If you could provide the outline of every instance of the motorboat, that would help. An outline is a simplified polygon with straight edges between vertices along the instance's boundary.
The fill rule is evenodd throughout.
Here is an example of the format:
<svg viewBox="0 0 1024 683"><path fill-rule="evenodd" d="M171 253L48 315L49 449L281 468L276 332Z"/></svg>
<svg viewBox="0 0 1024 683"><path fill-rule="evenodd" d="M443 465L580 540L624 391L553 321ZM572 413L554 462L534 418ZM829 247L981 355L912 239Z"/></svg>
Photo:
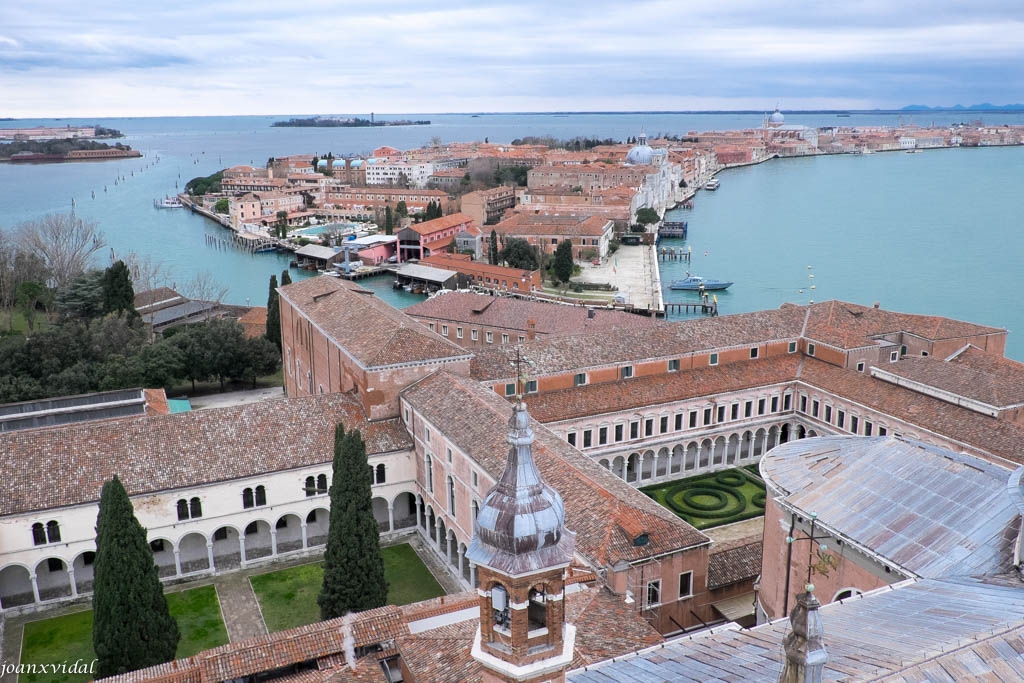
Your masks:
<svg viewBox="0 0 1024 683"><path fill-rule="evenodd" d="M162 199L154 199L154 208L179 208L184 206L178 196L166 196Z"/></svg>
<svg viewBox="0 0 1024 683"><path fill-rule="evenodd" d="M718 189L720 182L717 178L712 178L704 185L704 189L710 191L714 191Z"/></svg>
<svg viewBox="0 0 1024 683"><path fill-rule="evenodd" d="M677 290L700 291L715 291L724 290L733 284L733 282L701 277L687 273L687 278L680 280L674 280L669 286L670 289Z"/></svg>

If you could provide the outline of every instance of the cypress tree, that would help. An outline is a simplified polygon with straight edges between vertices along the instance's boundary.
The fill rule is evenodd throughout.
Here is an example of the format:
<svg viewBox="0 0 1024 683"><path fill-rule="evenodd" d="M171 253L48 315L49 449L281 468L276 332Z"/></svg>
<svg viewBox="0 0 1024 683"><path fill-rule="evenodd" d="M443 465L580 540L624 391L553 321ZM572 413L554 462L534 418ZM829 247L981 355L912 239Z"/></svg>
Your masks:
<svg viewBox="0 0 1024 683"><path fill-rule="evenodd" d="M102 279L103 305L103 312L108 313L122 311L128 312L130 317L138 316L134 303L134 292L129 270L122 260L118 260L104 271Z"/></svg>
<svg viewBox="0 0 1024 683"><path fill-rule="evenodd" d="M147 542L146 531L135 517L133 507L123 486L116 476L104 484L101 495L97 525L93 604L94 617L93 647L98 659L98 677L107 677L170 661L174 658L179 638L178 624L170 615L152 552Z"/></svg>
<svg viewBox="0 0 1024 683"><path fill-rule="evenodd" d="M388 205L385 209L385 235L393 235L393 217L391 208Z"/></svg>
<svg viewBox="0 0 1024 683"><path fill-rule="evenodd" d="M287 285L292 283L292 280L290 276L290 270L286 269L282 271L280 282L280 286L283 287Z"/></svg>
<svg viewBox="0 0 1024 683"><path fill-rule="evenodd" d="M270 279L268 300L267 307L267 315L265 337L276 345L279 352L281 348L281 341L280 318L279 300L277 290L278 284L276 275L271 275Z"/></svg>
<svg viewBox="0 0 1024 683"><path fill-rule="evenodd" d="M330 490L330 524L324 562L324 580L318 599L322 620L386 605L388 584L385 579L383 561L380 551L378 527L373 515L370 470L367 460L365 445L358 429L346 434L341 423L336 426L333 477Z"/></svg>
<svg viewBox="0 0 1024 683"><path fill-rule="evenodd" d="M490 237L488 253L488 260L491 265L498 265L498 250L496 230L492 229Z"/></svg>

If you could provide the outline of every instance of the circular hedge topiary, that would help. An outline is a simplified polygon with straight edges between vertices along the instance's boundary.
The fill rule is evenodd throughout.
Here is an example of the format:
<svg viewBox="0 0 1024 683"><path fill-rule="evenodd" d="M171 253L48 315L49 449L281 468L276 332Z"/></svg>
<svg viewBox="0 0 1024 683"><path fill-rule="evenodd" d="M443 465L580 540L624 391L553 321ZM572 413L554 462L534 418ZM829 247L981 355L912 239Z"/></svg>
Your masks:
<svg viewBox="0 0 1024 683"><path fill-rule="evenodd" d="M724 491L708 487L700 486L696 486L682 491L681 500L682 504L690 508L694 511L705 512L714 512L722 509L728 506L729 500L727 495ZM702 496L715 498L717 502L709 504L699 502L694 499L699 496Z"/></svg>
<svg viewBox="0 0 1024 683"><path fill-rule="evenodd" d="M763 509L766 505L766 493L762 491L754 495L751 501L753 504Z"/></svg>
<svg viewBox="0 0 1024 683"><path fill-rule="evenodd" d="M700 484L680 485L672 488L666 495L665 501L672 510L682 515L712 519L716 519L732 516L743 512L747 504L746 497L738 491L708 483ZM702 495L716 498L716 504L702 503L695 501L694 497Z"/></svg>
<svg viewBox="0 0 1024 683"><path fill-rule="evenodd" d="M730 487L739 487L747 483L747 478L741 473L732 469L731 471L724 471L716 473L714 477L715 481L719 484Z"/></svg>

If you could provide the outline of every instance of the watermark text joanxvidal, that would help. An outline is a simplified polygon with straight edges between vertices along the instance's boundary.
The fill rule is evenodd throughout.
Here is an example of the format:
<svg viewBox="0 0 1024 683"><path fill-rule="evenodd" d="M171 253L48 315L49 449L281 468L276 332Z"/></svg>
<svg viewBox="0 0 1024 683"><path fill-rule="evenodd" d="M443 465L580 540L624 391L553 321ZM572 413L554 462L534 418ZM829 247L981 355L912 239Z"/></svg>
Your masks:
<svg viewBox="0 0 1024 683"><path fill-rule="evenodd" d="M95 674L95 669L98 659L89 660L79 659L73 662L67 660L54 663L38 663L0 664L0 673L5 675L14 674L40 674L44 675L69 674Z"/></svg>

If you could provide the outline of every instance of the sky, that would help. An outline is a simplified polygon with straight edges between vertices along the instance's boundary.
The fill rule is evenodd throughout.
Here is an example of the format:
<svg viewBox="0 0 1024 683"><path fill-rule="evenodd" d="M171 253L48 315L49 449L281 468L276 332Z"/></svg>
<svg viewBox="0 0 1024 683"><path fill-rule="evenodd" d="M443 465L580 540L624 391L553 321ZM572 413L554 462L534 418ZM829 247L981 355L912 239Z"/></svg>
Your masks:
<svg viewBox="0 0 1024 683"><path fill-rule="evenodd" d="M194 115L396 113L765 109L779 104L784 110L897 108L910 104L1024 103L1024 3L1020 0L791 0L539 1L419 1L303 0L299 2L252 0L175 0L171 2L108 0L0 0L0 118Z"/></svg>

